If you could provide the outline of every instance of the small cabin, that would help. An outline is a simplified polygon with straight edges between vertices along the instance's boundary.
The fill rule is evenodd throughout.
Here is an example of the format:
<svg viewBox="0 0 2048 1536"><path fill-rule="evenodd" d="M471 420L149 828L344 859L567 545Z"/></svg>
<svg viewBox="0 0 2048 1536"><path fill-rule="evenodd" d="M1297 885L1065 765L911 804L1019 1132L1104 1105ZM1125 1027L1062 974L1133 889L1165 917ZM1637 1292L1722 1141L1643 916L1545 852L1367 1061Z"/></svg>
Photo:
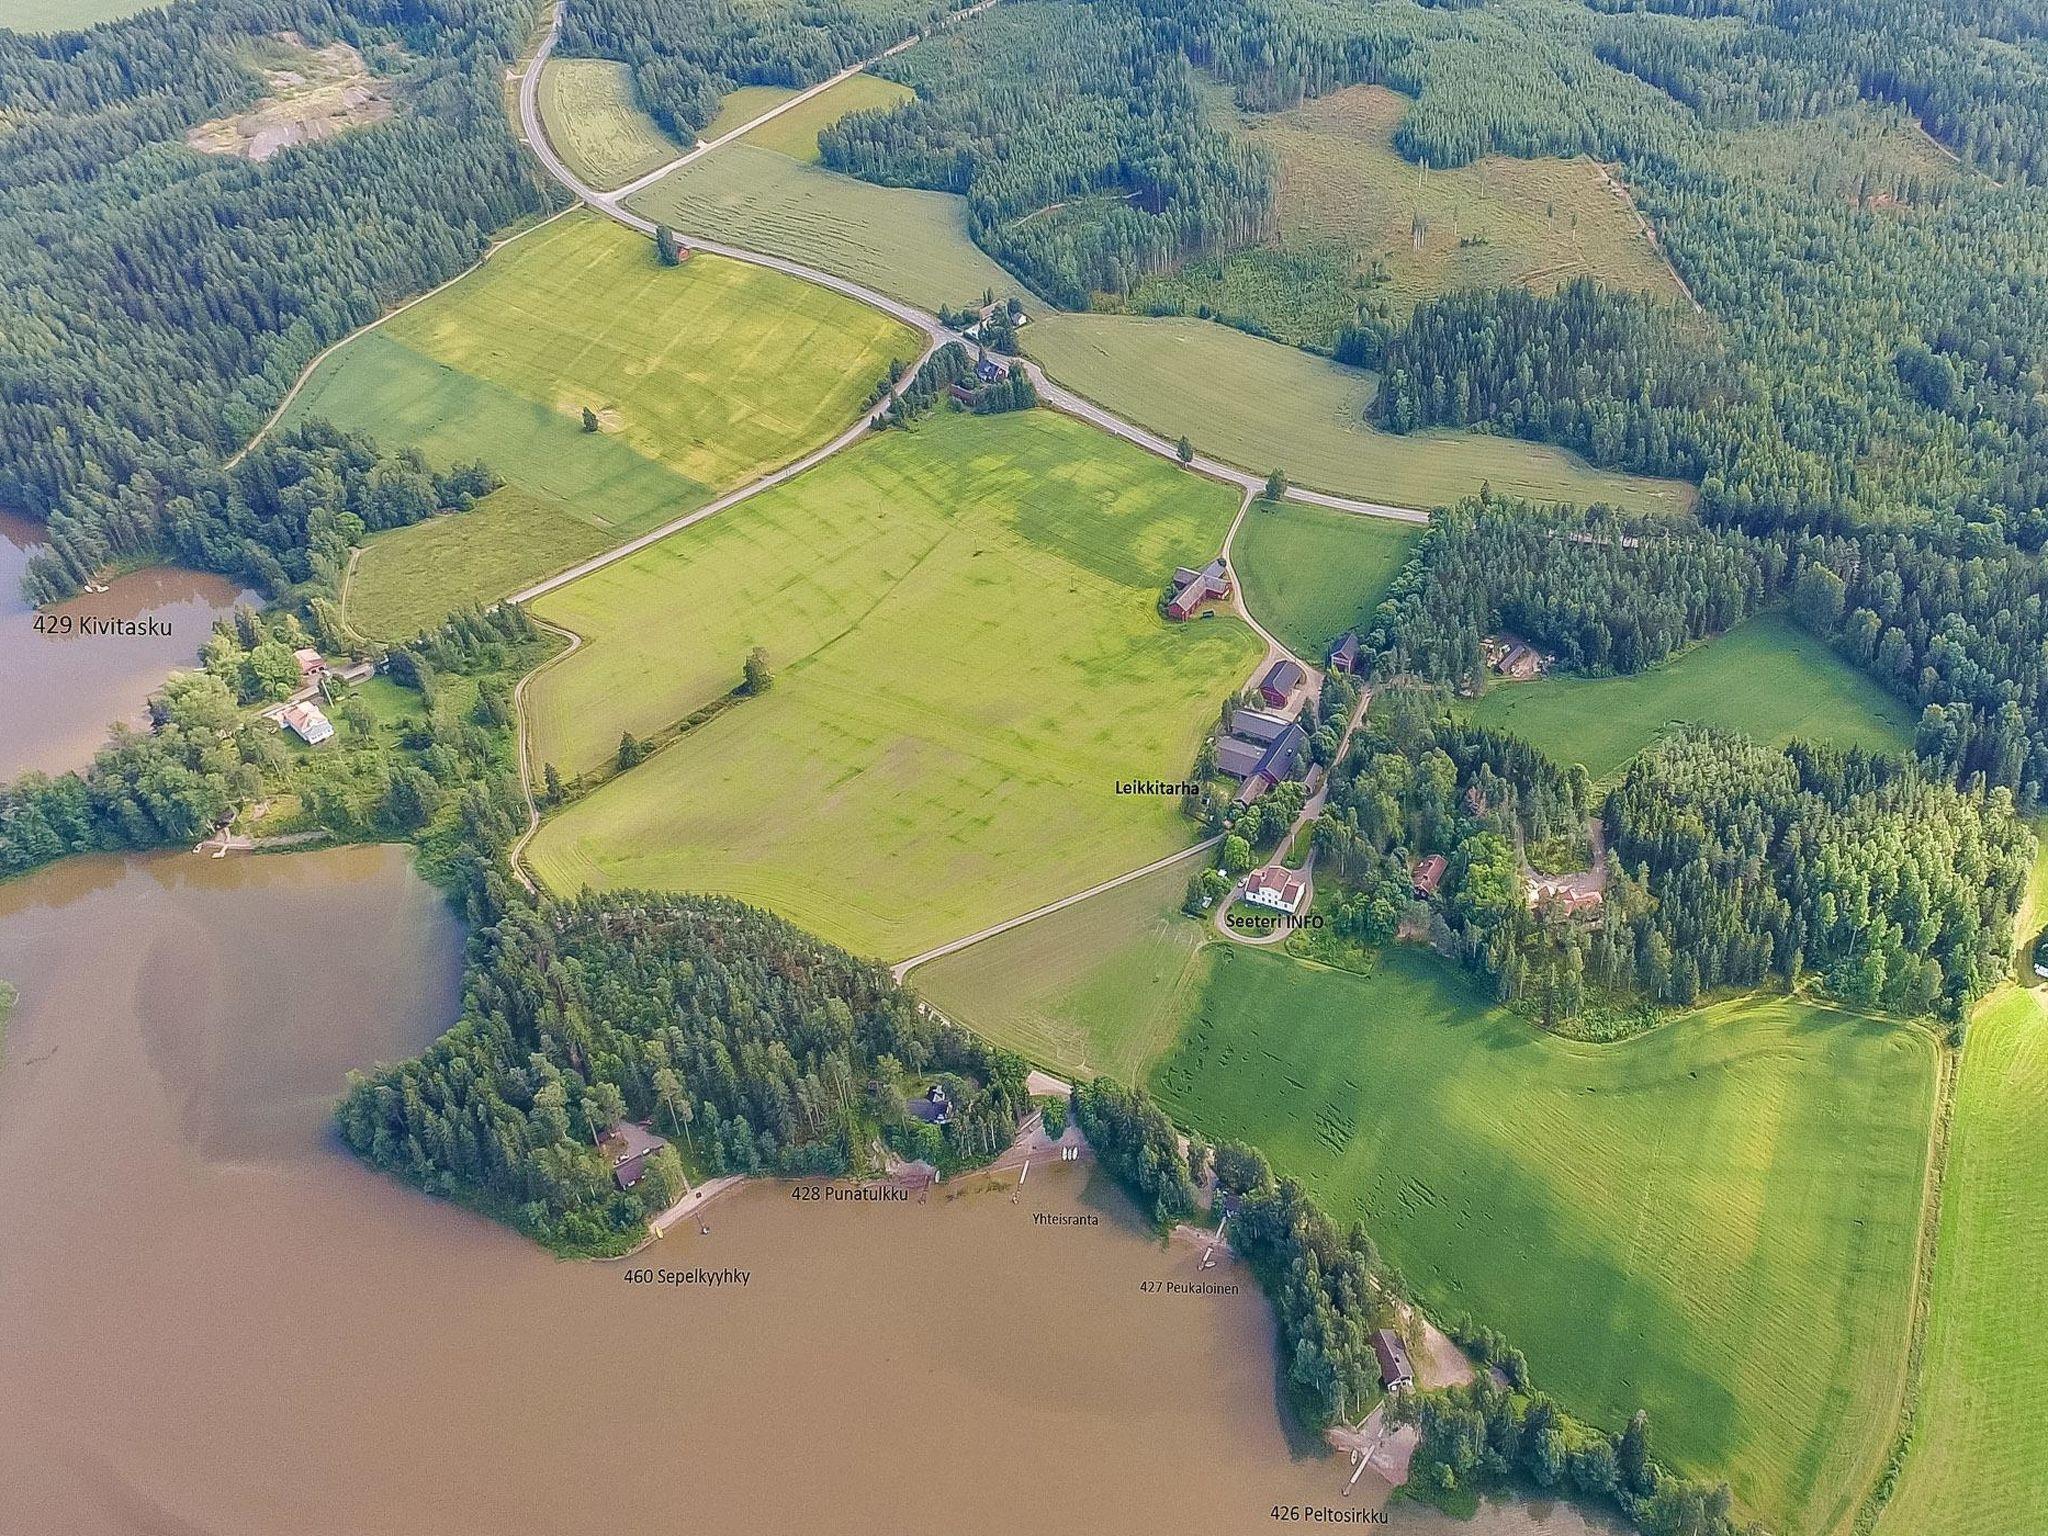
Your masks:
<svg viewBox="0 0 2048 1536"><path fill-rule="evenodd" d="M1372 1344L1379 1366L1383 1384L1389 1393L1413 1387L1415 1379L1408 1353L1402 1340L1391 1329L1379 1329L1372 1335Z"/></svg>
<svg viewBox="0 0 2048 1536"><path fill-rule="evenodd" d="M1412 891L1417 898L1427 900L1436 897L1447 871L1447 860L1441 854L1429 854L1417 862L1412 873Z"/></svg>

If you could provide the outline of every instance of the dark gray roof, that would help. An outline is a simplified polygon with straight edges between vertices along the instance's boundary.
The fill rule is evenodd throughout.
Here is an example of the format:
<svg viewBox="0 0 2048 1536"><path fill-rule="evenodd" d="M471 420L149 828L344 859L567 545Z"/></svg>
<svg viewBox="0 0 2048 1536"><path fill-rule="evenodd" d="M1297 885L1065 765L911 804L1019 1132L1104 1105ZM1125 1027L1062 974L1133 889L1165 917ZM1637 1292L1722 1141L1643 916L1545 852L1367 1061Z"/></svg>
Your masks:
<svg viewBox="0 0 2048 1536"><path fill-rule="evenodd" d="M1359 643L1355 632L1347 632L1331 647L1330 658L1334 664L1347 665L1356 659L1359 651Z"/></svg>
<svg viewBox="0 0 2048 1536"><path fill-rule="evenodd" d="M1294 722L1286 717L1265 711L1239 707L1232 713L1231 730L1233 734L1263 745L1278 739Z"/></svg>
<svg viewBox="0 0 2048 1536"><path fill-rule="evenodd" d="M1307 742L1307 735L1298 723L1290 722L1285 731L1265 748L1256 769L1277 782L1292 773Z"/></svg>
<svg viewBox="0 0 2048 1536"><path fill-rule="evenodd" d="M1372 1343L1381 1371L1383 1382L1389 1389L1413 1383L1415 1375L1403 1342L1391 1330L1381 1329L1373 1334Z"/></svg>
<svg viewBox="0 0 2048 1536"><path fill-rule="evenodd" d="M1274 663L1261 680L1260 687L1270 687L1279 692L1288 692L1301 683L1306 675L1302 666L1292 659L1284 658Z"/></svg>
<svg viewBox="0 0 2048 1536"><path fill-rule="evenodd" d="M643 1158L667 1145L666 1140L645 1127L629 1121L621 1121L613 1126L603 1139L605 1150L611 1155L615 1166L631 1158Z"/></svg>
<svg viewBox="0 0 2048 1536"><path fill-rule="evenodd" d="M1265 749L1259 744L1240 740L1234 737L1222 737L1216 743L1216 758L1219 771L1239 779L1248 777L1257 771L1265 755Z"/></svg>

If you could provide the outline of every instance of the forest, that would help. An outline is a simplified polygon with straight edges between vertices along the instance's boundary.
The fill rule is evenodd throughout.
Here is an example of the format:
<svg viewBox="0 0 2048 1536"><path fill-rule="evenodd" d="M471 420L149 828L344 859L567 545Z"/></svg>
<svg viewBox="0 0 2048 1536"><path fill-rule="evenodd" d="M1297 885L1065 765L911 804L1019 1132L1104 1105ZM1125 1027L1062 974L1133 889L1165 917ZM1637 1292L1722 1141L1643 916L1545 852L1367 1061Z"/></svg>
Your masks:
<svg viewBox="0 0 2048 1536"><path fill-rule="evenodd" d="M305 512L262 505L251 516L227 503L255 488L221 472L222 460L250 437L312 355L396 302L455 275L478 258L491 232L549 205L538 172L521 156L500 108L498 78L525 38L533 15L528 0L430 1L398 10L367 0L193 0L62 38L0 35L0 290L0 503L47 522L52 540L29 573L30 596L40 602L72 593L101 566L168 555L273 585L282 566L305 564ZM392 120L253 162L188 150L182 137L191 126L249 106L262 88L244 56L255 39L287 29L316 42L343 38L401 83L403 108Z"/></svg>
<svg viewBox="0 0 2048 1536"><path fill-rule="evenodd" d="M472 898L471 958L459 1021L416 1060L353 1077L338 1114L344 1139L364 1159L428 1190L487 1210L562 1253L619 1252L641 1238L648 1218L682 1193L667 1180L644 1178L632 1192L616 1188L595 1140L624 1117L653 1123L710 1173L845 1174L870 1167L876 1131L904 1124L903 1081L935 1075L954 1084L955 1113L941 1133L961 1163L983 1160L1008 1145L1028 1108L1024 1062L933 1016L886 974L770 915L725 898L623 892L536 903L491 871Z"/></svg>

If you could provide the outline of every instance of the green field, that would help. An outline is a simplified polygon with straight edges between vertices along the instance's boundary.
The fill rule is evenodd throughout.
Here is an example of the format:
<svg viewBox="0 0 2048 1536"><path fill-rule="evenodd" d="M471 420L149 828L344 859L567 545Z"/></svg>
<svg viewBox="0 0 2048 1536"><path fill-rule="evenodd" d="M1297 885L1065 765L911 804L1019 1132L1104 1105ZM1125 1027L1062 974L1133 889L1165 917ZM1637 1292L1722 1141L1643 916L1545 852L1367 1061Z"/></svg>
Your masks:
<svg viewBox="0 0 2048 1536"><path fill-rule="evenodd" d="M1255 618L1297 654L1319 660L1332 642L1371 611L1408 557L1422 530L1413 525L1298 503L1275 505L1257 503L1241 525L1233 551L1233 561L1247 607Z"/></svg>
<svg viewBox="0 0 2048 1536"><path fill-rule="evenodd" d="M980 300L982 293L1025 294L1023 286L970 241L966 229L964 200L948 194L874 185L793 160L788 156L741 141L686 166L631 199L631 208L649 218L667 222L681 232L721 240L803 262L928 309Z"/></svg>
<svg viewBox="0 0 2048 1536"><path fill-rule="evenodd" d="M135 14L162 0L0 0L0 27L23 32L42 32L86 28L96 23Z"/></svg>
<svg viewBox="0 0 2048 1536"><path fill-rule="evenodd" d="M998 1044L1068 1077L1107 1074L1127 1083L1144 1081L1151 1064L1178 1039L1205 968L1199 956L1208 927L1178 912L1190 877L1203 863L1192 858L912 971L909 984L942 1011Z"/></svg>
<svg viewBox="0 0 2048 1536"><path fill-rule="evenodd" d="M819 160L818 132L852 112L890 107L915 96L907 86L869 74L856 74L746 134L740 142L772 150L802 162L814 163Z"/></svg>
<svg viewBox="0 0 2048 1536"><path fill-rule="evenodd" d="M1590 158L1487 156L1464 166L1430 171L1404 158L1394 147L1394 135L1413 102L1380 86L1355 86L1315 98L1275 115L1244 115L1222 106L1226 121L1269 154L1279 170L1275 249L1244 252L1219 264L1195 262L1185 272L1148 281L1131 298L1134 309L1167 302L1190 314L1204 302L1218 313L1252 316L1285 341L1329 343L1368 298L1403 314L1424 299L1457 289L1519 285L1547 292L1576 277L1590 277L1609 287L1646 290L1664 299L1682 298L1682 289L1629 202Z"/></svg>
<svg viewBox="0 0 2048 1536"><path fill-rule="evenodd" d="M795 88L776 86L746 85L737 88L722 97L718 114L701 130L701 140L714 140L736 130L765 111L798 94Z"/></svg>
<svg viewBox="0 0 2048 1536"><path fill-rule="evenodd" d="M575 173L600 191L615 188L677 157L683 151L640 106L634 92L629 65L608 60L552 57L544 64L538 91L538 104L547 138Z"/></svg>
<svg viewBox="0 0 2048 1536"><path fill-rule="evenodd" d="M582 629L590 643L531 689L536 759L583 761L641 715L650 675L733 686L747 645L765 644L778 675L767 697L747 700L546 822L528 855L551 888L635 885L725 891L758 903L858 952L899 958L1084 887L1191 842L1192 827L1169 800L1117 795L1118 779L1183 776L1222 695L1243 683L1261 653L1253 635L1230 619L1170 626L1155 611L1162 572L1218 546L1236 505L1230 493L1049 411L985 418L938 413L912 433L885 433L781 487L543 600L536 611ZM703 701L676 688L667 708Z"/></svg>
<svg viewBox="0 0 2048 1536"><path fill-rule="evenodd" d="M1596 779L1608 778L1671 725L1694 722L1736 731L1775 746L1797 738L1896 752L1912 745L1912 718L1905 706L1869 678L1835 656L1827 646L1779 614L1764 614L1650 672L1615 678L1552 677L1526 683L1498 684L1467 709L1475 721L1519 734L1562 762L1581 762Z"/></svg>
<svg viewBox="0 0 2048 1536"><path fill-rule="evenodd" d="M1967 1036L1958 1089L1929 1319L1924 1379L1913 1437L1896 1490L1877 1527L1878 1536L1994 1536L2048 1530L2048 1414L2042 1410L2041 1383L2048 1374L2048 1335L2040 1326L2042 1281L2048 1272L2048 1007L2039 988L2009 991L1978 1013Z"/></svg>
<svg viewBox="0 0 2048 1536"><path fill-rule="evenodd" d="M1535 1378L1570 1406L1611 1428L1645 1405L1662 1453L1687 1470L1730 1478L1741 1504L1786 1534L1826 1529L1859 1499L1889 1436L1899 1390L1937 1062L1931 1035L1769 997L1722 1004L1616 1045L1584 1045L1548 1036L1489 1006L1467 980L1424 953L1390 952L1371 977L1317 968L1241 947L1216 945L1194 1023L1154 1076L1154 1089L1182 1123L1208 1136L1246 1138L1307 1183L1340 1219L1359 1217L1436 1316L1472 1315L1502 1328L1527 1352Z"/></svg>
<svg viewBox="0 0 2048 1536"><path fill-rule="evenodd" d="M372 538L351 588L351 614L370 634L409 634L465 601L495 599L600 548L645 530L797 456L852 421L891 357L916 357L918 336L877 311L807 283L749 265L701 255L672 270L655 264L648 242L608 222L578 213L509 244L480 271L338 351L312 375L290 417L321 416L394 445L417 445L436 465L482 457L520 494L493 500L474 513ZM604 430L583 431L584 407L598 411Z"/></svg>
<svg viewBox="0 0 2048 1536"><path fill-rule="evenodd" d="M1186 433L1201 452L1259 471L1281 467L1297 485L1403 506L1429 508L1476 493L1486 482L1503 494L1586 503L1602 500L1647 513L1668 514L1690 510L1693 491L1680 483L1599 471L1560 449L1477 433L1436 432L1396 435L1376 431L1362 420L1376 384L1372 375L1219 325L1191 319L1154 319L1088 314L1051 314L1036 318L1024 335L1025 349L1058 381L1117 413L1171 438Z"/></svg>

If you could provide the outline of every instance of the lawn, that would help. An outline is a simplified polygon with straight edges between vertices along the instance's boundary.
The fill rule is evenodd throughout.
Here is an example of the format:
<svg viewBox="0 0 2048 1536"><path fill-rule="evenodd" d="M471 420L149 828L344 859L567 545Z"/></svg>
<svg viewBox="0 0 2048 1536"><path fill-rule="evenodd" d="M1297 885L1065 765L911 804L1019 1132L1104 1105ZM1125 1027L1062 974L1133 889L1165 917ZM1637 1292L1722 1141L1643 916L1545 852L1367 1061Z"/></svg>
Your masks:
<svg viewBox="0 0 2048 1536"><path fill-rule="evenodd" d="M909 984L944 1013L994 1042L1066 1076L1107 1074L1129 1083L1144 1080L1151 1066L1177 1039L1204 971L1200 958L1206 926L1179 913L1189 878L1204 862L1192 858L912 971Z"/></svg>
<svg viewBox="0 0 2048 1536"><path fill-rule="evenodd" d="M899 958L1087 886L1192 842L1192 828L1169 799L1118 795L1119 779L1182 777L1222 696L1242 684L1259 658L1257 641L1235 620L1168 625L1155 610L1163 573L1218 546L1236 505L1232 494L1052 412L985 418L938 413L912 433L884 433L788 484L548 597L536 610L585 632L590 643L530 689L536 759L575 767L612 748L658 696L671 717L736 683L746 648L765 645L777 675L767 696L745 701L547 821L529 849L533 866L552 888L642 885L731 892L861 953Z"/></svg>
<svg viewBox="0 0 2048 1536"><path fill-rule="evenodd" d="M1241 526L1232 554L1246 604L1255 618L1297 654L1320 660L1335 639L1361 623L1406 561L1421 532L1412 525L1298 503L1266 504L1256 504Z"/></svg>
<svg viewBox="0 0 2048 1536"><path fill-rule="evenodd" d="M574 172L600 191L615 188L677 157L683 150L661 130L636 99L629 66L611 60L551 57L543 67L538 93L538 103L546 136Z"/></svg>
<svg viewBox="0 0 2048 1536"><path fill-rule="evenodd" d="M2044 838L2017 931L2022 947L2016 962L2021 985L2003 990L1979 1008L1968 1029L1957 1090L1916 1427L1893 1497L1877 1526L1877 1536L1908 1536L1938 1530L1946 1536L2003 1536L2006 1532L2048 1530L2048 1417L2041 1412L2039 1384L2048 1373L2048 1343L2038 1325L2040 1283L2048 1269L2048 987L2031 970L2031 944L2048 918L2048 838Z"/></svg>
<svg viewBox="0 0 2048 1536"><path fill-rule="evenodd" d="M1670 514L1690 510L1694 492L1682 483L1599 471L1559 448L1477 433L1434 432L1399 435L1377 431L1362 419L1377 384L1373 375L1217 324L1190 319L1054 313L1036 318L1023 335L1024 347L1055 379L1109 409L1173 439L1185 432L1200 451L1259 472L1279 466L1299 485L1400 506L1431 508L1475 493L1486 483L1502 494L1585 503L1603 500L1647 513Z"/></svg>
<svg viewBox="0 0 2048 1536"><path fill-rule="evenodd" d="M322 416L391 444L417 446L437 465L481 457L523 496L488 505L489 512L425 524L372 539L350 593L367 628L378 634L410 633L464 601L496 599L596 549L648 529L805 452L850 422L892 357L915 358L921 346L917 334L877 311L805 282L750 265L701 255L672 270L654 262L650 242L594 216L576 214L517 239L471 276L338 351L315 373L292 407L292 417ZM584 408L597 412L602 430L584 430Z"/></svg>
<svg viewBox="0 0 2048 1536"><path fill-rule="evenodd" d="M667 222L680 232L724 241L805 263L931 310L978 300L985 290L1004 296L1028 291L969 240L963 199L946 193L884 187L843 176L742 140L677 171L631 199L631 208L648 218Z"/></svg>
<svg viewBox="0 0 2048 1536"><path fill-rule="evenodd" d="M1591 159L1492 155L1460 167L1430 171L1400 156L1394 134L1413 102L1380 86L1357 86L1323 95L1278 114L1247 116L1221 108L1243 137L1267 151L1279 169L1277 249L1248 251L1221 263L1194 263L1186 272L1145 283L1132 297L1132 307L1175 302L1190 314L1203 302L1219 313L1250 315L1287 341L1329 344L1340 327L1354 320L1360 300L1377 299L1402 315L1423 299L1460 289L1518 285L1547 292L1578 276L1678 300L1683 290L1630 204Z"/></svg>
<svg viewBox="0 0 2048 1536"><path fill-rule="evenodd" d="M1615 678L1554 677L1526 683L1498 684L1466 709L1480 723L1514 732L1563 762L1580 761L1597 780L1614 776L1637 752L1674 724L1697 723L1737 731L1776 746L1798 738L1893 752L1911 747L1913 728L1910 711L1871 679L1838 658L1826 645L1778 614L1764 614L1650 672Z"/></svg>
<svg viewBox="0 0 2048 1536"><path fill-rule="evenodd" d="M1501 1328L1527 1352L1535 1378L1573 1409L1610 1428L1647 1406L1661 1453L1688 1471L1730 1478L1740 1504L1786 1534L1827 1529L1860 1497L1890 1432L1899 1389L1937 1059L1928 1033L1769 997L1724 1003L1615 1046L1563 1042L1491 1007L1468 981L1425 953L1392 952L1368 978L1232 946L1210 949L1211 978L1186 1037L1155 1074L1153 1086L1180 1121L1208 1136L1246 1138L1310 1186L1340 1219L1361 1218L1428 1308L1446 1318L1468 1313Z"/></svg>
<svg viewBox="0 0 2048 1536"><path fill-rule="evenodd" d="M820 158L817 134L851 112L892 107L915 96L907 86L863 72L850 77L745 135L741 142L780 153L802 162L816 163Z"/></svg>
<svg viewBox="0 0 2048 1536"><path fill-rule="evenodd" d="M0 0L0 27L23 32L43 32L88 28L96 23L135 14L162 0Z"/></svg>

